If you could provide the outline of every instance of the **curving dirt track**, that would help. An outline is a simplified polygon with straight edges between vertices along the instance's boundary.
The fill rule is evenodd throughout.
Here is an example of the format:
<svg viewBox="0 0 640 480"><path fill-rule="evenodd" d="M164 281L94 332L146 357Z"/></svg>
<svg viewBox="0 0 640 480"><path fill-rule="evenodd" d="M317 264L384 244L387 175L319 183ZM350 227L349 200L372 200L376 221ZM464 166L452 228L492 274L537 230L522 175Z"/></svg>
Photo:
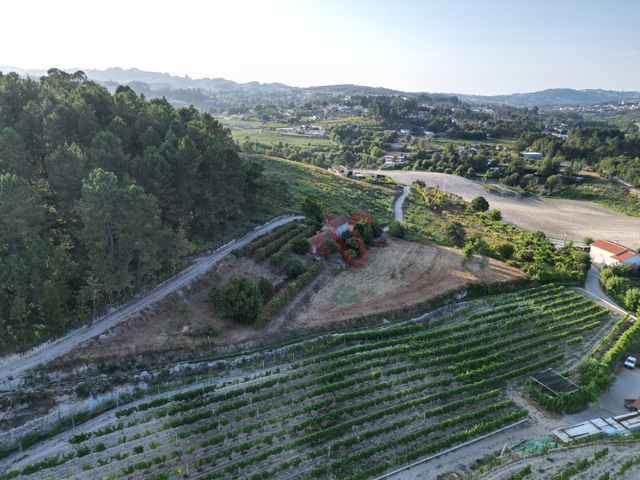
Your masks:
<svg viewBox="0 0 640 480"><path fill-rule="evenodd" d="M439 173L412 171L386 171L374 172L387 175L400 183L410 185L414 180L422 179L428 186L436 187L461 196L466 201L470 201L477 196L483 196L488 200L490 207L500 210L505 221L529 231L542 231L551 239L564 240L566 234L566 239L581 242L583 237L589 236L595 239L602 238L617 241L632 248L640 245L640 218L629 216L592 203L570 200L535 197L508 197L491 193L481 184L458 176Z"/></svg>
<svg viewBox="0 0 640 480"><path fill-rule="evenodd" d="M81 328L75 330L63 337L39 346L26 355L12 355L0 359L0 383L7 384L9 378L18 379L28 370L52 360L70 351L85 342L153 304L167 295L179 289L206 272L234 249L242 247L260 235L295 219L305 218L300 216L289 215L277 218L255 229L240 239L237 239L207 255L198 258L195 263L183 271L139 298L115 311Z"/></svg>

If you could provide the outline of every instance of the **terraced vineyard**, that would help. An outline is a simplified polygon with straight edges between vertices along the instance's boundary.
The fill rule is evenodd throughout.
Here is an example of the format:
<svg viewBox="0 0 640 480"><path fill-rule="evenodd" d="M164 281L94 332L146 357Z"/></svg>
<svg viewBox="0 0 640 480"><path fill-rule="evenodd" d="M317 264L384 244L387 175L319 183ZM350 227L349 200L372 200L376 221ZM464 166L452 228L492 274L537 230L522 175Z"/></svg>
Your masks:
<svg viewBox="0 0 640 480"><path fill-rule="evenodd" d="M273 363L257 377L207 386L146 400L118 410L108 420L79 427L58 439L58 455L35 463L27 457L0 475L0 479L59 477L76 473L84 478L180 478L188 473L189 478L207 479L327 478L368 479L423 457L428 456L525 418L528 411L507 398L503 388L507 382L561 363L576 342L588 342L603 331L608 312L561 286L544 286L525 291L506 294L459 307L455 312L441 317L431 315L409 322L370 330L324 336L272 352Z"/></svg>

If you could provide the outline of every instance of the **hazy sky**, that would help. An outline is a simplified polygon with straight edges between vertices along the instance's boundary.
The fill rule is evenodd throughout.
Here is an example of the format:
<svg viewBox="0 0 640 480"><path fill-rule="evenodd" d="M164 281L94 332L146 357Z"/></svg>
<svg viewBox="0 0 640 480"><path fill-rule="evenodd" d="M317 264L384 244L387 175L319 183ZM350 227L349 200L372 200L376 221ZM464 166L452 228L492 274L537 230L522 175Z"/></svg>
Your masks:
<svg viewBox="0 0 640 480"><path fill-rule="evenodd" d="M221 77L236 81L279 82L299 86L348 83L387 87L401 90L479 94L504 94L562 87L640 90L640 0L444 0L237 0L123 1L95 2L67 0L10 1L2 7L3 24L0 30L0 64L23 68L106 68L116 66L198 77Z"/></svg>

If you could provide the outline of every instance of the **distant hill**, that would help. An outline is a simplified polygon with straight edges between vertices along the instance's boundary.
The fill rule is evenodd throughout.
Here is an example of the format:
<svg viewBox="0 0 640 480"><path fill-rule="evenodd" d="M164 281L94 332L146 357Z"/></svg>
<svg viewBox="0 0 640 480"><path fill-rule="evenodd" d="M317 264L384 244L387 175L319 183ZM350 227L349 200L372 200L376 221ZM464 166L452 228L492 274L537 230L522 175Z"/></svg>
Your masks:
<svg viewBox="0 0 640 480"><path fill-rule="evenodd" d="M588 105L626 100L636 100L640 99L640 92L603 90L599 89L591 90L577 90L562 88L560 89L549 89L537 92L506 95L488 96L458 94L459 99L464 102L471 103L511 105L521 107L530 107L537 106L541 108L551 108L565 106Z"/></svg>
<svg viewBox="0 0 640 480"><path fill-rule="evenodd" d="M427 92L406 92L380 87L363 86L350 84L315 86L304 88L288 86L281 83L261 83L256 81L240 83L222 78L208 78L194 79L188 76L177 76L166 73L145 71L136 68L126 69L114 67L104 70L83 69L84 73L91 79L98 82L113 92L119 84L128 84L138 93L144 93L147 97L164 96L172 103L178 105L189 103L202 107L215 101L215 96L221 94L285 94L296 94L365 95L420 95ZM478 104L496 104L547 109L565 106L589 105L627 100L640 100L640 92L628 92L597 89L591 90L577 90L565 88L543 90L538 92L491 96L458 94L454 95L462 102ZM14 71L23 76L39 77L46 74L46 70L28 69L0 66L0 72ZM79 69L62 69L71 73ZM453 94L438 94L453 98Z"/></svg>

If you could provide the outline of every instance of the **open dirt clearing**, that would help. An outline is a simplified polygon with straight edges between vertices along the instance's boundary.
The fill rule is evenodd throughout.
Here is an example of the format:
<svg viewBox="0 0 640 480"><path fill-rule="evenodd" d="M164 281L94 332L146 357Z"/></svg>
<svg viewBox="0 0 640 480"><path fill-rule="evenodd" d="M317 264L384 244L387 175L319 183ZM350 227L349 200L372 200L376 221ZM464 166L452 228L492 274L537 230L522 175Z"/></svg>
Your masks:
<svg viewBox="0 0 640 480"><path fill-rule="evenodd" d="M265 328L236 324L215 315L208 298L208 291L215 283L224 282L233 274L243 274L258 278L264 275L276 283L284 281L284 276L268 265L268 261L257 264L249 259L229 256L200 279L191 291L178 292L97 337L69 354L68 358L121 358L153 352L207 348L209 340L218 353L232 352L237 344L247 348L266 339L276 340L294 329L303 332L311 328L316 329L357 317L384 312L421 303L474 280L492 284L526 277L523 272L492 259L474 258L462 265L463 256L457 250L431 245L420 245L391 238L385 248L372 248L370 264L361 269L350 269L334 276L329 265L315 282L297 296L284 312L271 320ZM339 256L335 255L333 261L339 261Z"/></svg>
<svg viewBox="0 0 640 480"><path fill-rule="evenodd" d="M601 238L615 240L632 248L640 245L640 219L607 209L593 203L570 200L535 197L512 197L502 196L489 192L483 185L458 176L438 173L410 171L384 171L376 173L387 175L400 183L410 185L414 180L422 179L429 187L436 187L461 196L466 201L470 201L477 196L483 196L488 200L490 207L500 210L505 221L529 231L542 231L551 239L564 240L565 234L568 240L580 242L585 235L596 239Z"/></svg>
<svg viewBox="0 0 640 480"><path fill-rule="evenodd" d="M457 250L433 245L422 245L394 239L390 239L386 248L373 248L370 263L361 269L349 269L325 283L293 321L293 326L314 326L387 311L420 303L462 286L471 281L481 281L487 284L493 284L526 277L523 272L492 259L481 259L476 257L462 265L463 256Z"/></svg>

